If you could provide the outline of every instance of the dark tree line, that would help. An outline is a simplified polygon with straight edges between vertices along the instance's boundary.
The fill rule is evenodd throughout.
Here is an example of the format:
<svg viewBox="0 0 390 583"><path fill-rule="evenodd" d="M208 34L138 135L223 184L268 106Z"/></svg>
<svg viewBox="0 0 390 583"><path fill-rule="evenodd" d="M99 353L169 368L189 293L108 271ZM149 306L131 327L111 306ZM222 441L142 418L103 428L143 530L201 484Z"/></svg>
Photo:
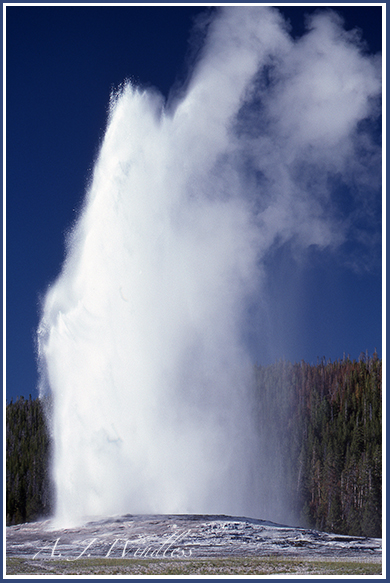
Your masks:
<svg viewBox="0 0 390 583"><path fill-rule="evenodd" d="M6 518L7 524L13 524L35 520L50 513L51 507L51 488L48 472L50 443L45 421L42 404L39 399L32 399L30 394L30 399L18 398L15 403L11 401L6 408Z"/></svg>
<svg viewBox="0 0 390 583"><path fill-rule="evenodd" d="M332 363L324 360L315 365L282 361L269 366L255 366L254 373L253 411L258 429L256 464L261 465L263 482L258 485L264 504L271 514L268 519L279 520L272 509L282 509L285 521L303 526L350 535L381 536L382 462L382 364L375 353L372 357L362 356L357 362L346 359ZM41 401L21 398L6 405L6 502L7 524L29 521L49 514L51 509L51 486L48 473L50 443Z"/></svg>
<svg viewBox="0 0 390 583"><path fill-rule="evenodd" d="M256 366L255 396L257 424L259 428L259 461L264 464L268 486L263 484L270 506L284 508L290 520L303 526L344 534L381 537L382 465L382 364L375 352L372 358L362 355L359 361L320 362L315 366L304 363L294 364L283 361L267 367Z"/></svg>

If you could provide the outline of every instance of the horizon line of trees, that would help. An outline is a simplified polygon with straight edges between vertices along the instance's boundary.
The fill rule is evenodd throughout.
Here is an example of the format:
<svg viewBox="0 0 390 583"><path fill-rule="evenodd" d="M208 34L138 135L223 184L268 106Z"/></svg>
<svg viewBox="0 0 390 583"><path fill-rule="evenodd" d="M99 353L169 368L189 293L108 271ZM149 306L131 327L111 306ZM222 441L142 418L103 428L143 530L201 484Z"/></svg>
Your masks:
<svg viewBox="0 0 390 583"><path fill-rule="evenodd" d="M371 357L363 353L358 361L347 358L333 362L323 359L313 366L302 361L294 364L284 360L266 366L254 365L253 402L253 413L258 434L257 439L258 463L263 470L264 479L258 486L266 508L280 508L291 523L305 527L347 535L382 537L382 362L376 353ZM50 440L42 403L30 396L29 400L22 397L6 405L6 519L7 525L36 520L51 514L53 489L49 472Z"/></svg>
<svg viewBox="0 0 390 583"><path fill-rule="evenodd" d="M270 366L255 366L255 397L257 425L259 432L259 457L266 466L269 505L284 508L290 518L303 526L336 533L360 536L381 537L382 526L382 362L376 353L371 357L363 353L358 361L346 359L334 362L323 360L316 365L281 361ZM267 483L261 490L266 491Z"/></svg>
<svg viewBox="0 0 390 583"><path fill-rule="evenodd" d="M28 400L21 396L14 403L12 399L6 407L6 525L33 521L43 516L48 516L52 508L52 495L49 468L50 439L41 401L37 399L32 399L30 395Z"/></svg>

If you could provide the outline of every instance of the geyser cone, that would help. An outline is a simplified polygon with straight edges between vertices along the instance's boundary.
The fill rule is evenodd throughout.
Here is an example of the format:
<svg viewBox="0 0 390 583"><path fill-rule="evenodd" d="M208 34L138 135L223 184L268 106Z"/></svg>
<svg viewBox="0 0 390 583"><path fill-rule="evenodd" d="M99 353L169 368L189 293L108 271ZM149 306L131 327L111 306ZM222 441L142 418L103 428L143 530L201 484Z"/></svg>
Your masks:
<svg viewBox="0 0 390 583"><path fill-rule="evenodd" d="M62 525L93 515L125 513L222 513L283 519L283 514L264 509L260 485L266 481L257 452L251 401L251 360L243 339L248 307L261 293L266 253L275 246L294 239L296 247L335 246L346 237L342 222L334 221L329 210L328 175L341 173L349 161L360 165L353 140L358 122L367 116L380 87L377 63L361 55L333 17L319 18L302 41L293 43L276 9L238 7L221 10L209 26L209 34L185 95L167 110L160 95L127 85L112 100L108 125L81 216L69 239L68 254L61 275L46 295L39 333L42 374L41 392L52 392L53 471L56 493L56 518ZM292 97L294 116L285 106ZM335 122L332 113L336 103L339 116ZM324 92L324 74L329 81ZM306 89L298 89L306 78Z"/></svg>

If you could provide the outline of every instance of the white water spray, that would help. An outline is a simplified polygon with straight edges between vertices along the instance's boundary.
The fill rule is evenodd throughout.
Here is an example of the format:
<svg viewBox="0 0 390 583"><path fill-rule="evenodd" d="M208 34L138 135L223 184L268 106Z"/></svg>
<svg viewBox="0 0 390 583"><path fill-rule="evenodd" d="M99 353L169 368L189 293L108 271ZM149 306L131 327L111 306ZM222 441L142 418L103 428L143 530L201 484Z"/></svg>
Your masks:
<svg viewBox="0 0 390 583"><path fill-rule="evenodd" d="M252 363L243 339L248 306L260 292L264 275L263 260L270 247L295 238L301 246L330 246L342 242L345 232L328 211L327 177L355 164L363 167L355 152L358 122L370 115L370 99L380 93L379 63L362 55L332 14L313 20L312 29L301 41L293 43L277 10L258 7L239 7L222 9L209 26L206 42L185 94L168 109L159 94L127 84L112 101L108 125L81 216L70 237L67 257L60 277L47 292L39 332L39 343L42 374L41 394L51 391L53 404L51 423L54 441L53 472L56 491L56 521L65 526L92 516L125 513L221 513L260 516L264 511L256 475L263 470L256 456L256 433L252 417L250 396Z"/></svg>

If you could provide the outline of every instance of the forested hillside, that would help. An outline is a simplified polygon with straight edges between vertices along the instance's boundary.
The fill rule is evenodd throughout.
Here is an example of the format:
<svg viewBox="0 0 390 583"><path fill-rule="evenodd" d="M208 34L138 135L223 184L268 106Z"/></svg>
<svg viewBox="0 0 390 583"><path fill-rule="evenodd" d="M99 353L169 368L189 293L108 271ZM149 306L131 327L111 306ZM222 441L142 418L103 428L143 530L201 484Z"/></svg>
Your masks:
<svg viewBox="0 0 390 583"><path fill-rule="evenodd" d="M258 486L266 507L273 518L274 509L281 509L291 523L337 533L381 537L382 457L382 364L375 353L372 357L364 356L358 361L319 362L316 366L303 362L294 364L284 361L268 366L255 366L254 373L253 409L258 430L256 463L262 468L263 483ZM50 512L50 486L48 475L49 440L40 401L30 399L7 404L6 478L7 498L7 525L32 520Z"/></svg>
<svg viewBox="0 0 390 583"><path fill-rule="evenodd" d="M256 368L256 389L255 402L257 422L259 429L259 463L264 464L265 483L261 489L267 494L270 507L284 508L290 519L302 525L328 531L353 535L381 536L382 456L382 364L375 353L372 358L363 357L358 361L322 362L314 366L305 363L293 364L283 361L271 366Z"/></svg>
<svg viewBox="0 0 390 583"><path fill-rule="evenodd" d="M27 399L21 397L15 403L11 401L6 408L6 516L7 524L13 524L33 520L50 513L50 483L48 473L49 439L45 424L41 401L32 398Z"/></svg>

